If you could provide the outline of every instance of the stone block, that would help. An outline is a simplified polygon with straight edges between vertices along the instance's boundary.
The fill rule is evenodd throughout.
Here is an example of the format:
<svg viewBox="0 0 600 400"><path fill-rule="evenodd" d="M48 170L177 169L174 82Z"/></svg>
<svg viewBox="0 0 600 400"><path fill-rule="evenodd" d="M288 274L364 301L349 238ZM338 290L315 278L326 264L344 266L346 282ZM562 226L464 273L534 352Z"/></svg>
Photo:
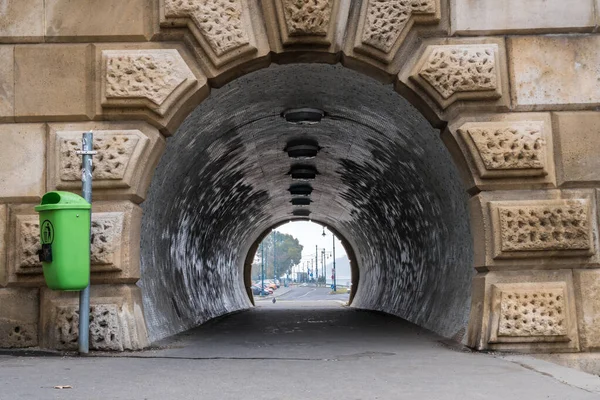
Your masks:
<svg viewBox="0 0 600 400"><path fill-rule="evenodd" d="M38 345L39 292L39 289L5 288L0 288L0 348L29 347Z"/></svg>
<svg viewBox="0 0 600 400"><path fill-rule="evenodd" d="M7 279L7 266L6 257L7 235L6 236L7 228L7 221L8 215L7 206L3 204L0 204L0 287L5 286Z"/></svg>
<svg viewBox="0 0 600 400"><path fill-rule="evenodd" d="M571 352L579 350L578 327L576 309L576 299L573 287L572 270L558 270L556 271L517 271L491 272L485 275L485 289L483 303L483 315L481 329L481 340L478 345L478 349L524 352Z"/></svg>
<svg viewBox="0 0 600 400"><path fill-rule="evenodd" d="M90 291L90 349L94 350L109 351L138 350L148 346L148 339L144 320L140 288L134 285L92 285ZM41 330L40 345L46 348L66 350L73 350L77 348L79 320L78 293L74 292L61 292L43 288L41 292L40 321Z"/></svg>
<svg viewBox="0 0 600 400"><path fill-rule="evenodd" d="M591 202L586 199L564 199L560 200L551 200L491 202L492 224L495 233L494 258L520 258L530 255L535 257L535 252L561 252L565 257L567 254L590 255L594 253L594 248L592 228L594 221L591 217Z"/></svg>
<svg viewBox="0 0 600 400"><path fill-rule="evenodd" d="M510 64L513 103L517 109L525 111L547 109L580 109L597 107L600 103L600 82L597 78L600 73L600 36L595 35L571 36L559 36L526 36L512 37L508 39L508 48L511 55Z"/></svg>
<svg viewBox="0 0 600 400"><path fill-rule="evenodd" d="M575 264L587 267L597 267L600 263L598 252L598 233L595 195L592 190L483 192L472 198L470 202L473 221L472 230L475 241L475 267L481 271L503 269L567 268Z"/></svg>
<svg viewBox="0 0 600 400"><path fill-rule="evenodd" d="M13 201L30 201L40 199L45 190L45 160L46 124L0 124L0 162L0 202Z"/></svg>
<svg viewBox="0 0 600 400"><path fill-rule="evenodd" d="M94 148L98 153L93 160L93 168L94 200L130 200L138 203L143 201L153 171L165 146L165 142L157 129L143 122L128 123L114 122L91 122L87 123L60 124L56 123L49 124L49 135L47 157L48 175L47 180L48 190L78 190L81 186L81 157L75 153L81 149L81 136L84 131L94 130Z"/></svg>
<svg viewBox="0 0 600 400"><path fill-rule="evenodd" d="M182 122L197 105L208 96L210 89L206 77L186 47L182 44L147 43L143 45L134 43L126 44L116 44L104 43L95 45L95 61L96 119L124 119L143 120L159 128L163 134L168 135L176 130Z"/></svg>
<svg viewBox="0 0 600 400"><path fill-rule="evenodd" d="M555 136L557 151L557 180L559 185L566 187L598 186L600 182L600 146L600 112L561 112L553 114L556 135Z"/></svg>
<svg viewBox="0 0 600 400"><path fill-rule="evenodd" d="M441 119L448 121L458 117L458 114L468 113L470 109L476 109L478 113L487 112L504 112L509 109L510 97L507 63L504 39L488 37L489 38L464 38L424 39L419 49L405 55L405 61L395 83L395 89L402 95L416 104L423 115L435 124ZM415 52L421 55L415 57Z"/></svg>
<svg viewBox="0 0 600 400"><path fill-rule="evenodd" d="M234 71L236 66L243 64L251 70L255 68L252 64L265 66L269 64L268 55L270 49L260 8L261 0L234 0L211 2L192 0L184 2L176 0L160 0L160 25L164 33L171 38L180 38L181 34L176 31L170 32L169 28L187 28L191 33L193 40L185 40L192 45L203 70L209 78L218 78L218 85L222 85L227 80L232 78L230 71L235 75L240 73Z"/></svg>
<svg viewBox="0 0 600 400"><path fill-rule="evenodd" d="M442 108L446 108L453 102L460 98L477 99L496 99L502 97L501 84L501 71L498 45L494 44L479 45L471 44L463 45L438 45L428 46L411 78L430 94Z"/></svg>
<svg viewBox="0 0 600 400"><path fill-rule="evenodd" d="M14 117L14 46L0 46L0 121L11 121Z"/></svg>
<svg viewBox="0 0 600 400"><path fill-rule="evenodd" d="M341 17L345 23L338 28L339 33L346 31L343 47L344 56L341 61L353 69L362 70L380 80L389 80L385 73L396 75L405 63L408 57L412 57L419 42L419 37L432 37L447 36L449 29L448 2L437 0L403 2L391 1L363 1L356 5L347 1L340 1Z"/></svg>
<svg viewBox="0 0 600 400"><path fill-rule="evenodd" d="M32 46L15 46L15 117L17 121L39 120L50 121L67 117L73 120L89 120L92 113L93 101L92 93L90 89L91 81L91 45L34 45Z"/></svg>
<svg viewBox="0 0 600 400"><path fill-rule="evenodd" d="M529 1L513 0L505 0L501 1L493 0L451 0L452 20L452 32L461 35L479 35L509 33L544 33L592 31L596 25L594 7L594 0L565 1L561 0L533 0Z"/></svg>
<svg viewBox="0 0 600 400"><path fill-rule="evenodd" d="M578 307L577 313L578 317L580 338L582 349L589 351L596 351L600 350L600 270L595 269L591 270L574 270L574 281Z"/></svg>
<svg viewBox="0 0 600 400"><path fill-rule="evenodd" d="M468 190L494 190L555 187L552 124L550 113L524 113L494 114L478 113L471 115L465 115L453 121L442 135L445 142L460 149L468 166L470 180Z"/></svg>
<svg viewBox="0 0 600 400"><path fill-rule="evenodd" d="M275 53L280 54L284 57L289 56L281 53L288 52L296 52L300 51L312 54L312 60L325 62L335 62L338 58L337 53L340 49L339 34L344 31L344 25L348 19L349 5L340 0L320 0L315 3L306 2L302 3L291 0L269 0L260 2L267 22L267 31L271 48Z"/></svg>
<svg viewBox="0 0 600 400"><path fill-rule="evenodd" d="M0 43L42 42L44 35L44 0L4 0L1 5L0 12Z"/></svg>
<svg viewBox="0 0 600 400"><path fill-rule="evenodd" d="M151 18L149 5L143 0L131 0L127 1L115 0L104 0L100 2L93 0L46 0L45 4L46 30L45 28L46 41L123 41L146 40L149 22Z"/></svg>
<svg viewBox="0 0 600 400"><path fill-rule="evenodd" d="M106 51L102 52L103 83L102 88L102 106L107 107L130 107L134 108L147 107L161 116L165 115L171 105L194 86L197 80L177 50L147 49L149 50L126 50Z"/></svg>
<svg viewBox="0 0 600 400"><path fill-rule="evenodd" d="M91 284L106 283L135 283L140 277L139 263L139 250L141 215L141 209L136 205L127 201L120 202L94 202L92 211L91 264ZM6 282L7 286L44 286L42 267L36 252L41 248L39 236L39 216L34 210L35 204L9 205L8 216L8 235L7 265L8 263Z"/></svg>

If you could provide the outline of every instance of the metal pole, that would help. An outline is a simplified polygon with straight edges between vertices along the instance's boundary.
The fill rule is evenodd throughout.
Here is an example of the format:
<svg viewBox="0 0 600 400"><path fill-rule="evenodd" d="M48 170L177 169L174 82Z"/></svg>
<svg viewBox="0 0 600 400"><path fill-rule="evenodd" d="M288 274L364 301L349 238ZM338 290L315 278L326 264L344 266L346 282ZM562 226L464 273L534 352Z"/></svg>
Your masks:
<svg viewBox="0 0 600 400"><path fill-rule="evenodd" d="M260 295L261 297L265 294L263 294L264 288L264 242L265 241L261 242L261 286Z"/></svg>
<svg viewBox="0 0 600 400"><path fill-rule="evenodd" d="M321 253L322 267L322 271L324 279L324 286L327 287L326 279L326 275L325 256L325 248L323 248Z"/></svg>
<svg viewBox="0 0 600 400"><path fill-rule="evenodd" d="M334 294L337 290L336 285L336 273L335 254L335 236L332 231L333 241L333 254L332 252L333 260L333 267L332 271L333 285L333 290Z"/></svg>
<svg viewBox="0 0 600 400"><path fill-rule="evenodd" d="M318 275L319 277L318 270L318 245L316 245L315 248L316 253L315 254L315 270L316 286L318 286Z"/></svg>
<svg viewBox="0 0 600 400"><path fill-rule="evenodd" d="M276 233L277 232L273 231L273 255L274 279L274 283L277 284L277 276L276 257Z"/></svg>
<svg viewBox="0 0 600 400"><path fill-rule="evenodd" d="M92 203L92 182L93 150L93 131L83 132L82 143L82 196L87 202ZM84 290L80 291L79 302L79 326L78 345L80 354L87 354L89 351L89 319L90 297L90 284ZM91 212L90 214L90 229L91 227ZM90 254L91 252L91 242L90 244Z"/></svg>

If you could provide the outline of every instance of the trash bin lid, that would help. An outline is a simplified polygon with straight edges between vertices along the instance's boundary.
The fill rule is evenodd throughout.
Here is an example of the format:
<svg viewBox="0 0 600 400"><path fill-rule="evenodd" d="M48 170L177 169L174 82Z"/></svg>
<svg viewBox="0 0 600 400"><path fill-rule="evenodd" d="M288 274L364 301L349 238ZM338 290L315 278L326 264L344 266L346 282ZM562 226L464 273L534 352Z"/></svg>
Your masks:
<svg viewBox="0 0 600 400"><path fill-rule="evenodd" d="M63 209L91 209L91 204L87 202L84 198L74 193L62 191L53 191L45 194L42 198L41 204L35 207L36 212Z"/></svg>

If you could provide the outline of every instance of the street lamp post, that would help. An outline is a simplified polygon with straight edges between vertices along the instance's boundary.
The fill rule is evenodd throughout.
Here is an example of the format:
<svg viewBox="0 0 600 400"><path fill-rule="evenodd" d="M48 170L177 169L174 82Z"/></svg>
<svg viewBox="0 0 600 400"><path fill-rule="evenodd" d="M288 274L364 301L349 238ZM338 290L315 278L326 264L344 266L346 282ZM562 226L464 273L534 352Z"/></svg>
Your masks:
<svg viewBox="0 0 600 400"><path fill-rule="evenodd" d="M333 249L332 253L333 261L332 275L333 285L333 290L334 294L337 290L336 283L336 274L335 247L335 236L332 231Z"/></svg>
<svg viewBox="0 0 600 400"><path fill-rule="evenodd" d="M318 275L319 277L318 270L318 245L316 245L315 248L315 270L316 286L318 286Z"/></svg>
<svg viewBox="0 0 600 400"><path fill-rule="evenodd" d="M265 241L261 242L261 285L260 296L262 297L265 295L263 294L264 288L264 242Z"/></svg>
<svg viewBox="0 0 600 400"><path fill-rule="evenodd" d="M273 231L273 257L274 277L274 283L277 284L277 275L276 256L276 233L277 232Z"/></svg>
<svg viewBox="0 0 600 400"><path fill-rule="evenodd" d="M326 281L326 267L325 263L326 259L325 254L325 249L324 247L321 251L322 270L323 274L325 288L327 286Z"/></svg>
<svg viewBox="0 0 600 400"><path fill-rule="evenodd" d="M332 239L333 243L332 252L333 261L332 274L332 288L335 293L337 288L336 285L336 275L335 254L335 236L333 232L331 232L332 234ZM325 237L326 235L325 231L325 227L323 227L323 229L322 236ZM323 249L323 264L325 260L325 249ZM325 285L326 283L326 272L325 274ZM324 271L325 273L325 268Z"/></svg>

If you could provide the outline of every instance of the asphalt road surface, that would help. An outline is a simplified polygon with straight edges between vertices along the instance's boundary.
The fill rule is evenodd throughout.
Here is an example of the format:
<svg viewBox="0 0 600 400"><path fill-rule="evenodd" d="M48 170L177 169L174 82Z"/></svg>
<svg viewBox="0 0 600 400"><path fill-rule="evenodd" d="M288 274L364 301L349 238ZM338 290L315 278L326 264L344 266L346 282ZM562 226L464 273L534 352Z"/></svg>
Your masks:
<svg viewBox="0 0 600 400"><path fill-rule="evenodd" d="M277 301L283 301L287 302L294 301L339 301L346 304L349 300L349 293L341 294L331 294L332 290L330 287L318 287L314 286L295 286L288 289L281 287L274 292L274 295L277 299ZM271 296L264 298L264 300L272 300ZM279 291L285 291L283 294L279 295ZM259 296L255 296L255 299L261 300Z"/></svg>
<svg viewBox="0 0 600 400"><path fill-rule="evenodd" d="M97 354L91 357L31 356L0 355L0 399L153 399L262 399L267 400L334 399L357 400L387 399L468 400L472 399L587 400L600 399L600 378L524 356L508 359L488 354L472 353L459 347L446 345L440 337L396 317L344 307L339 300L321 300L328 295L300 287L291 291L274 304L265 300L252 310L223 317L160 343L161 348L128 354ZM53 389L57 385L71 385L71 389Z"/></svg>

